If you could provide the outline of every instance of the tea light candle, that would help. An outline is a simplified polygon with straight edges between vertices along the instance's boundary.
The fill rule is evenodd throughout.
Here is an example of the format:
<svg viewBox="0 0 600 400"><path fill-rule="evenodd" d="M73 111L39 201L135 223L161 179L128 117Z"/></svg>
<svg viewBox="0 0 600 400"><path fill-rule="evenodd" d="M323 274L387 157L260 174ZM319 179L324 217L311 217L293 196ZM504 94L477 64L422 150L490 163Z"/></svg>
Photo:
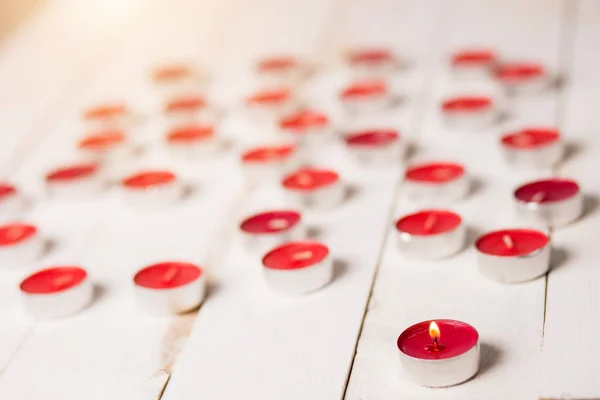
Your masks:
<svg viewBox="0 0 600 400"><path fill-rule="evenodd" d="M250 250L262 255L276 247L288 242L305 239L306 234L306 230L302 222L300 213L292 210L273 210L260 213L246 218L240 225L240 230L242 234L245 247Z"/></svg>
<svg viewBox="0 0 600 400"><path fill-rule="evenodd" d="M485 128L491 126L497 119L499 115L493 100L489 97L483 96L461 96L448 99L443 102L441 106L444 120L446 125L453 128L473 130Z"/></svg>
<svg viewBox="0 0 600 400"><path fill-rule="evenodd" d="M492 50L486 49L465 49L452 54L451 61L452 72L458 77L463 78L475 78L488 77L498 63L497 55Z"/></svg>
<svg viewBox="0 0 600 400"><path fill-rule="evenodd" d="M404 157L405 147L403 140L397 130L391 129L375 129L371 130L367 130L351 133L346 136L345 141L346 147L351 155L360 163L368 165L383 165L396 164Z"/></svg>
<svg viewBox="0 0 600 400"><path fill-rule="evenodd" d="M345 196L345 188L338 174L334 171L325 169L309 168L304 168L285 177L282 182L284 189L292 204L307 208L331 208L341 203Z"/></svg>
<svg viewBox="0 0 600 400"><path fill-rule="evenodd" d="M127 141L125 134L121 131L105 131L87 136L79 142L78 147L82 152L95 161L109 161L127 158L132 153L132 149Z"/></svg>
<svg viewBox="0 0 600 400"><path fill-rule="evenodd" d="M458 163L441 161L439 162L432 162L414 165L408 168L405 174L405 192L407 197L415 201L431 200L448 201L456 201L466 196L470 188L470 183L463 165Z"/></svg>
<svg viewBox="0 0 600 400"><path fill-rule="evenodd" d="M278 119L293 112L298 106L297 100L294 97L290 89L283 87L279 88L264 89L257 92L248 97L246 101L246 106L251 117L257 119L269 119L273 118Z"/></svg>
<svg viewBox="0 0 600 400"><path fill-rule="evenodd" d="M8 221L18 216L26 207L26 202L24 197L17 189L14 185L7 183L0 182L0 222Z"/></svg>
<svg viewBox="0 0 600 400"><path fill-rule="evenodd" d="M283 133L297 142L301 145L310 147L322 144L331 138L332 132L329 119L326 114L320 112L306 109L308 110L302 110L287 116L280 120L280 128Z"/></svg>
<svg viewBox="0 0 600 400"><path fill-rule="evenodd" d="M211 125L191 124L174 129L169 132L167 136L167 144L171 151L175 154L191 160L202 160L217 153L219 149L219 142L215 134L214 129Z"/></svg>
<svg viewBox="0 0 600 400"><path fill-rule="evenodd" d="M286 145L265 146L251 149L242 154L242 161L244 172L246 179L252 183L263 182L271 180L278 180L287 172L295 167L297 159L297 148L293 145L284 144Z"/></svg>
<svg viewBox="0 0 600 400"><path fill-rule="evenodd" d="M384 80L362 80L354 82L349 85L341 92L340 97L342 104L346 110L352 113L365 113L381 111L391 105L392 97L390 90Z"/></svg>
<svg viewBox="0 0 600 400"><path fill-rule="evenodd" d="M155 85L165 98L170 98L200 91L205 90L206 80L194 66L187 64L172 64L161 66L155 69L152 74L152 79Z"/></svg>
<svg viewBox="0 0 600 400"><path fill-rule="evenodd" d="M366 48L352 51L348 54L348 62L355 76L359 79L373 77L383 77L393 72L397 66L397 61L395 56L390 50L382 48Z"/></svg>
<svg viewBox="0 0 600 400"><path fill-rule="evenodd" d="M561 160L564 151L560 133L557 129L549 128L527 128L516 132L509 133L503 136L501 140L502 149L507 162L512 165L518 166L538 168L550 168Z"/></svg>
<svg viewBox="0 0 600 400"><path fill-rule="evenodd" d="M132 118L132 114L128 107L124 104L118 103L108 103L92 107L84 111L83 118L87 130L92 132L119 129L126 127L130 124Z"/></svg>
<svg viewBox="0 0 600 400"><path fill-rule="evenodd" d="M519 215L524 218L534 223L540 223L546 226L559 227L574 221L582 214L583 208L583 196L580 190L579 184L573 180L561 178L552 178L526 183L515 190L514 195Z"/></svg>
<svg viewBox="0 0 600 400"><path fill-rule="evenodd" d="M125 201L135 207L152 208L166 207L175 203L182 197L184 188L182 184L174 173L164 170L148 170L136 173L122 180L122 194Z"/></svg>
<svg viewBox="0 0 600 400"><path fill-rule="evenodd" d="M333 274L333 264L328 247L321 243L313 241L302 241L298 242L290 242L274 249L264 256L262 261L265 280L268 286L276 293L291 295L300 295L312 292L324 286L331 281Z"/></svg>
<svg viewBox="0 0 600 400"><path fill-rule="evenodd" d="M516 62L512 63L506 63L501 65L496 69L495 74L496 79L511 93L517 94L536 93L542 92L550 87L551 81L549 74L544 66L538 63L522 62Z"/></svg>
<svg viewBox="0 0 600 400"><path fill-rule="evenodd" d="M433 321L424 321L409 327L400 334L397 340L397 344L400 363L404 376L411 381L419 385L429 387L446 387L462 383L468 380L478 372L480 359L479 333L473 326L461 321L445 319L440 319Z"/></svg>
<svg viewBox="0 0 600 400"><path fill-rule="evenodd" d="M211 109L203 96L193 95L186 95L173 98L165 105L164 112L170 125L176 127L183 125L187 125L195 123L202 123L213 122L216 115L213 109Z"/></svg>
<svg viewBox="0 0 600 400"><path fill-rule="evenodd" d="M45 178L47 190L52 197L61 198L87 198L101 191L105 185L100 166L95 163L81 163L57 168L48 173Z"/></svg>
<svg viewBox="0 0 600 400"><path fill-rule="evenodd" d="M15 265L22 265L33 261L40 257L44 250L45 242L39 233L37 227L33 225L21 223L12 223L0 226L0 265L5 268Z"/></svg>
<svg viewBox="0 0 600 400"><path fill-rule="evenodd" d="M184 313L199 307L205 298L206 275L200 267L191 263L183 262L169 261L155 264L146 267L137 272L133 279L134 283L136 298L138 305L149 313L160 315L167 315Z"/></svg>
<svg viewBox="0 0 600 400"><path fill-rule="evenodd" d="M516 283L531 280L543 275L548 271L550 262L550 238L544 233L529 229L506 229L487 233L477 239L475 245L477 252L477 261L480 272L489 279L505 283Z"/></svg>
<svg viewBox="0 0 600 400"><path fill-rule="evenodd" d="M36 272L22 281L20 287L23 303L26 310L37 319L48 319L65 317L81 310L91 303L93 296L93 286L85 269L77 266L56 266Z"/></svg>
<svg viewBox="0 0 600 400"><path fill-rule="evenodd" d="M412 214L407 215L399 219L396 224L398 243L399 250L408 257L424 259L438 259L450 256L458 252L463 248L465 239L465 229L460 215L448 210L435 210L422 210Z"/></svg>
<svg viewBox="0 0 600 400"><path fill-rule="evenodd" d="M258 75L262 87L273 87L292 86L300 82L306 72L306 67L301 61L294 57L286 55L267 57L259 61L256 68Z"/></svg>

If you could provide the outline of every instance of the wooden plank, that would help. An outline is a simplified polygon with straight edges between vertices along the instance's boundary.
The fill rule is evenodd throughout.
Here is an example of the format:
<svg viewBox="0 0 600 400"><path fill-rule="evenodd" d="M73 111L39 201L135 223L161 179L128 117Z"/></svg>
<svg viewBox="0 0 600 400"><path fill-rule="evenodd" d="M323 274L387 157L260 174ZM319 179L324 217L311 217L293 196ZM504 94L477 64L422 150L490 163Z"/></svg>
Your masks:
<svg viewBox="0 0 600 400"><path fill-rule="evenodd" d="M263 283L258 259L248 254L237 235L223 265L212 271L220 286L203 307L163 398L180 400L201 398L238 399L292 398L330 399L342 396L372 278L391 201L394 184L398 177L398 169L366 172L351 163L338 146L334 145L320 163L337 168L356 192L344 205L330 212L307 212L305 216L309 224L319 230L318 238L330 246L336 261L335 281L319 292L299 298L286 298L273 295ZM431 36L430 25L425 24L434 14L435 4L426 5L415 2L375 2L360 1L346 6L352 18L342 20L346 43L352 44L370 23L371 11L385 9L389 11L387 18L379 23L385 24L388 35L400 38L399 43L418 42L422 50ZM325 39L310 34L323 20L328 5L322 3L302 5L313 10L311 24L297 19L294 26L288 25L282 34L301 51L318 48ZM235 215L237 222L246 214L267 208L284 206L286 202L279 188L274 185L255 190ZM417 98L412 98L404 111L391 116L394 124L409 126L417 110ZM417 73L408 78L408 88L419 87L426 75ZM400 32L414 28L410 37L401 38ZM328 92L315 99L327 104ZM416 61L427 55L425 51L416 53ZM272 2L268 8L282 7ZM338 81L333 71L330 79Z"/></svg>
<svg viewBox="0 0 600 400"><path fill-rule="evenodd" d="M568 74L568 81L564 119L561 126L574 152L559 169L560 175L574 178L579 181L586 196L586 213L583 219L569 226L555 230L553 234L554 245L561 254L561 263L549 273L547 301L546 322L544 331L540 383L540 396L546 398L596 399L600 397L600 388L595 371L598 352L593 345L595 334L600 328L600 313L598 307L598 280L600 276L596 266L600 253L595 239L600 217L596 206L600 195L597 176L599 163L597 155L600 150L600 140L595 136L600 119L593 107L593 102L600 94L600 80L597 75L600 60L597 56L599 47L597 40L600 30L596 21L600 11L600 4L593 1L581 1L576 8L576 29L572 67Z"/></svg>
<svg viewBox="0 0 600 400"><path fill-rule="evenodd" d="M468 248L451 258L430 262L408 259L398 252L392 223L359 343L346 398L351 399L375 398L380 399L430 399L442 397L446 399L531 399L538 393L535 381L539 360L543 319L545 280L541 279L518 285L504 285L490 281L478 274L472 244L476 234L506 226L519 226L511 202L511 189L525 177L509 170L503 163L498 153L498 135L508 128L534 122L555 123L557 98L554 93L539 104L532 103L528 113L515 113L511 119L488 130L474 133L451 132L445 127L439 113L439 104L446 96L470 91L498 95L498 88L493 84L482 82L468 85L454 81L447 71L447 56L453 49L475 45L493 46L502 54L511 53L537 58L557 69L562 6L560 2L486 2L464 1L443 13L447 23L439 38L442 48L432 96L427 107L414 161L425 159L452 159L464 163L477 184L469 197L458 203L448 204L438 201L431 204L456 210L461 214L469 229ZM455 387L433 390L417 386L402 378L397 359L396 338L403 329L416 322L443 317L459 319L471 323L479 330L482 344L482 364L480 372L473 380ZM400 196L394 219L423 206L406 200L400 186Z"/></svg>

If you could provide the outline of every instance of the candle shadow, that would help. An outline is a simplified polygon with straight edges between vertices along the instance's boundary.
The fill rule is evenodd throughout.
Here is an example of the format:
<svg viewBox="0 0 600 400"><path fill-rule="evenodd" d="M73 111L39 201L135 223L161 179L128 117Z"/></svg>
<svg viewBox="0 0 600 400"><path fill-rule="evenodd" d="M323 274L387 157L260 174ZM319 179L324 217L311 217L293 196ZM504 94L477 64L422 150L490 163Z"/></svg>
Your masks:
<svg viewBox="0 0 600 400"><path fill-rule="evenodd" d="M467 226L466 228L465 241L463 248L458 252L466 250L473 245L482 232L479 230L471 226Z"/></svg>
<svg viewBox="0 0 600 400"><path fill-rule="evenodd" d="M564 153L562 163L568 162L583 153L585 147L584 147L582 143L578 142L568 141L570 142L565 143Z"/></svg>
<svg viewBox="0 0 600 400"><path fill-rule="evenodd" d="M502 353L501 349L494 345L485 342L480 344L480 368L478 376L484 375L490 371L497 365L498 365L502 358Z"/></svg>
<svg viewBox="0 0 600 400"><path fill-rule="evenodd" d="M40 258L44 258L48 256L56 251L59 245L59 244L56 240L52 239L46 239L44 243L43 249Z"/></svg>
<svg viewBox="0 0 600 400"><path fill-rule="evenodd" d="M188 200L196 194L200 189L197 184L193 183L186 182L183 187L181 199L182 201L186 201Z"/></svg>
<svg viewBox="0 0 600 400"><path fill-rule="evenodd" d="M583 210L582 215L580 219L586 218L587 217L593 213L598 209L599 201L598 197L594 195L589 194L585 194L584 196L583 203Z"/></svg>
<svg viewBox="0 0 600 400"><path fill-rule="evenodd" d="M569 252L564 248L560 247L554 248L553 246L551 254L550 272L555 270L563 266L569 257Z"/></svg>
<svg viewBox="0 0 600 400"><path fill-rule="evenodd" d="M307 234L308 238L313 239L317 239L321 236L323 235L323 229L320 227L316 226L312 225L314 226L308 226L307 229Z"/></svg>
<svg viewBox="0 0 600 400"><path fill-rule="evenodd" d="M345 191L344 202L348 202L355 198L361 190L357 187L359 186L352 185L348 185Z"/></svg>
<svg viewBox="0 0 600 400"><path fill-rule="evenodd" d="M334 259L333 262L333 271L332 282L338 280L345 275L346 275L349 269L349 266L347 261L339 259Z"/></svg>
<svg viewBox="0 0 600 400"><path fill-rule="evenodd" d="M482 179L481 179L477 177L473 177L471 180L468 196L470 197L475 196L482 191L485 185Z"/></svg>
<svg viewBox="0 0 600 400"><path fill-rule="evenodd" d="M99 301L103 299L106 295L108 291L105 285L97 284L97 283L93 285L92 303L94 304Z"/></svg>

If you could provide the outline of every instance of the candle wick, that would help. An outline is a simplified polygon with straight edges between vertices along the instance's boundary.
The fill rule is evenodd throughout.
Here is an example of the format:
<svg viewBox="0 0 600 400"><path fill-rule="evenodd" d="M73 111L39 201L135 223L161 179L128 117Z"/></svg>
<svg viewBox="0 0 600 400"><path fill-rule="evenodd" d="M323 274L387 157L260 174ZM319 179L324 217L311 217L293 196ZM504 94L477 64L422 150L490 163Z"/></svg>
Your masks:
<svg viewBox="0 0 600 400"><path fill-rule="evenodd" d="M511 237L507 234L503 235L502 239L504 243L508 249L512 249L514 247L514 243Z"/></svg>
<svg viewBox="0 0 600 400"><path fill-rule="evenodd" d="M284 219L273 219L268 222L269 227L272 229L283 229L287 227L288 225L288 221Z"/></svg>
<svg viewBox="0 0 600 400"><path fill-rule="evenodd" d="M312 184L313 183L313 179L311 175L306 173L301 173L303 174L298 175L297 180L298 184L302 185L303 186L308 186Z"/></svg>
<svg viewBox="0 0 600 400"><path fill-rule="evenodd" d="M530 202L534 202L537 203L543 201L546 196L546 194L544 191L540 191L536 193L531 197Z"/></svg>
<svg viewBox="0 0 600 400"><path fill-rule="evenodd" d="M306 260L311 258L312 256L312 251L305 251L303 252L295 253L292 257L293 260Z"/></svg>
<svg viewBox="0 0 600 400"><path fill-rule="evenodd" d="M430 232L436 222L437 218L438 217L434 214L430 214L427 218L425 222L424 227L425 231Z"/></svg>
<svg viewBox="0 0 600 400"><path fill-rule="evenodd" d="M171 283L176 276L178 275L179 271L177 268L173 267L172 267L163 275L163 279L164 283Z"/></svg>
<svg viewBox="0 0 600 400"><path fill-rule="evenodd" d="M69 275L63 275L53 279L53 284L55 287L55 288L59 289L63 287L72 281L72 277Z"/></svg>

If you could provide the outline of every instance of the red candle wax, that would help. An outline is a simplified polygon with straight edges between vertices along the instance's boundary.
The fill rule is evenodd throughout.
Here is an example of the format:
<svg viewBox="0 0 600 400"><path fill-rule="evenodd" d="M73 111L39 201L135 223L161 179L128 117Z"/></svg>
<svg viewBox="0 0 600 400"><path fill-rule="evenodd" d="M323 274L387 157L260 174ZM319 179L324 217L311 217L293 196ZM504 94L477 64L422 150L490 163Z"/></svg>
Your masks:
<svg viewBox="0 0 600 400"><path fill-rule="evenodd" d="M240 226L241 230L247 233L258 234L278 233L290 229L299 223L301 219L301 214L295 211L285 210L277 210L275 211L270 211L251 216L243 221Z"/></svg>
<svg viewBox="0 0 600 400"><path fill-rule="evenodd" d="M317 129L326 127L329 123L327 115L316 111L308 110L303 110L284 118L280 122L280 128L282 129L291 131L295 133L302 133L310 129Z"/></svg>
<svg viewBox="0 0 600 400"><path fill-rule="evenodd" d="M190 66L182 64L174 64L170 65L162 66L154 70L152 77L155 82L159 83L163 83L175 81L190 77L193 73L193 70Z"/></svg>
<svg viewBox="0 0 600 400"><path fill-rule="evenodd" d="M497 61L497 57L495 53L491 50L479 49L469 49L467 50L459 51L452 55L452 64L455 66L468 66L487 65L496 61Z"/></svg>
<svg viewBox="0 0 600 400"><path fill-rule="evenodd" d="M134 284L150 289L172 289L186 285L200 278L203 273L201 268L191 263L183 262L163 262L148 266L137 272L134 278Z"/></svg>
<svg viewBox="0 0 600 400"><path fill-rule="evenodd" d="M283 146L278 146L262 147L253 149L248 151L242 155L242 161L245 163L264 163L279 162L284 160L290 157L295 151L295 146L291 145L285 145Z"/></svg>
<svg viewBox="0 0 600 400"><path fill-rule="evenodd" d="M100 120L111 119L121 117L128 113L128 108L123 104L105 104L107 105L102 105L88 109L84 114L84 120Z"/></svg>
<svg viewBox="0 0 600 400"><path fill-rule="evenodd" d="M313 190L329 186L339 181L339 174L331 170L311 168L304 168L284 178L282 182L283 186L287 189L298 190Z"/></svg>
<svg viewBox="0 0 600 400"><path fill-rule="evenodd" d="M516 83L540 77L546 74L546 70L542 65L535 63L511 63L509 64L505 64L499 67L496 71L496 77L501 81L508 83Z"/></svg>
<svg viewBox="0 0 600 400"><path fill-rule="evenodd" d="M249 104L260 105L275 105L283 103L291 99L291 93L289 89L285 88L279 88L281 89L264 90L256 93L250 96L247 101Z"/></svg>
<svg viewBox="0 0 600 400"><path fill-rule="evenodd" d="M376 64L393 61L393 57L392 53L386 49L377 49L367 49L354 51L349 54L349 59L350 63L355 64Z"/></svg>
<svg viewBox="0 0 600 400"><path fill-rule="evenodd" d="M103 151L109 149L118 145L125 141L125 136L123 132L119 131L109 131L91 135L83 139L79 144L80 149L95 151Z"/></svg>
<svg viewBox="0 0 600 400"><path fill-rule="evenodd" d="M355 133L348 135L345 140L349 146L374 147L386 146L400 140L400 135L396 130L390 129L381 129L377 130L368 130Z"/></svg>
<svg viewBox="0 0 600 400"><path fill-rule="evenodd" d="M177 178L175 174L169 171L144 171L125 178L121 183L126 187L130 189L147 189L153 187L169 184L175 182Z"/></svg>
<svg viewBox="0 0 600 400"><path fill-rule="evenodd" d="M366 81L356 82L352 84L347 87L342 91L341 96L344 99L352 99L379 96L387 94L388 88L385 82L380 80L374 81Z"/></svg>
<svg viewBox="0 0 600 400"><path fill-rule="evenodd" d="M6 183L0 183L0 201L1 201L15 195L17 191L16 187L10 184Z"/></svg>
<svg viewBox="0 0 600 400"><path fill-rule="evenodd" d="M267 254L262 260L263 264L266 268L281 270L293 270L300 269L312 266L321 262L329 255L329 251L328 247L321 243L313 241L303 241L301 242L291 242L276 248Z"/></svg>
<svg viewBox="0 0 600 400"><path fill-rule="evenodd" d="M204 98L199 96L189 96L185 97L180 97L170 101L166 104L165 109L165 113L190 112L196 111L208 106Z"/></svg>
<svg viewBox="0 0 600 400"><path fill-rule="evenodd" d="M45 177L48 182L62 182L75 180L80 179L87 178L97 173L100 167L96 164L80 164L67 167L63 167L52 171Z"/></svg>
<svg viewBox="0 0 600 400"><path fill-rule="evenodd" d="M21 243L31 238L36 235L38 231L36 227L32 225L20 223L13 223L6 225L0 226L0 246L9 246Z"/></svg>
<svg viewBox="0 0 600 400"><path fill-rule="evenodd" d="M407 180L433 184L449 182L460 178L465 175L465 170L464 166L458 163L448 162L434 162L430 163L418 165L408 168L405 174L405 179Z"/></svg>
<svg viewBox="0 0 600 400"><path fill-rule="evenodd" d="M548 179L531 182L521 186L515 190L514 195L517 199L524 202L547 203L569 199L579 193L580 189L578 184L575 180L556 178Z"/></svg>
<svg viewBox="0 0 600 400"><path fill-rule="evenodd" d="M560 133L557 129L551 128L527 128L520 131L507 134L502 137L501 142L506 147L517 149L533 149L543 147L554 143L560 140Z"/></svg>
<svg viewBox="0 0 600 400"><path fill-rule="evenodd" d="M258 70L261 72L278 72L296 68L299 64L298 60L293 57L289 56L281 56L277 57L273 57L264 59L258 62Z"/></svg>
<svg viewBox="0 0 600 400"><path fill-rule="evenodd" d="M21 282L20 287L21 291L30 294L51 294L70 289L82 283L88 276L87 272L82 268L75 266L58 266L42 270L31 275Z"/></svg>
<svg viewBox="0 0 600 400"><path fill-rule="evenodd" d="M535 252L548 245L550 240L546 234L535 230L527 229L507 229L488 233L482 236L476 241L475 246L481 252L490 255L508 257L513 256L525 256Z"/></svg>
<svg viewBox="0 0 600 400"><path fill-rule="evenodd" d="M439 342L440 344L440 351L432 351L431 348L433 341L429 333L429 329L431 321L424 321L411 326L401 333L397 340L397 345L399 350L408 356L415 358L429 360L439 360L452 358L465 353L477 345L479 339L479 335L476 329L470 325L460 321L444 319L435 320L439 328L440 334Z"/></svg>
<svg viewBox="0 0 600 400"><path fill-rule="evenodd" d="M491 98L482 96L463 96L452 98L447 100L442 103L442 110L447 113L464 113L479 112L490 109L493 105L493 102Z"/></svg>
<svg viewBox="0 0 600 400"><path fill-rule="evenodd" d="M453 231L461 225L462 219L460 215L450 211L444 210L423 210L403 217L397 221L396 226L397 230L401 232L405 232L412 235L424 236L435 235Z"/></svg>
<svg viewBox="0 0 600 400"><path fill-rule="evenodd" d="M182 127L172 130L168 135L167 139L169 143L176 144L189 144L203 141L210 138L214 136L214 130L212 126L202 125L191 125Z"/></svg>

